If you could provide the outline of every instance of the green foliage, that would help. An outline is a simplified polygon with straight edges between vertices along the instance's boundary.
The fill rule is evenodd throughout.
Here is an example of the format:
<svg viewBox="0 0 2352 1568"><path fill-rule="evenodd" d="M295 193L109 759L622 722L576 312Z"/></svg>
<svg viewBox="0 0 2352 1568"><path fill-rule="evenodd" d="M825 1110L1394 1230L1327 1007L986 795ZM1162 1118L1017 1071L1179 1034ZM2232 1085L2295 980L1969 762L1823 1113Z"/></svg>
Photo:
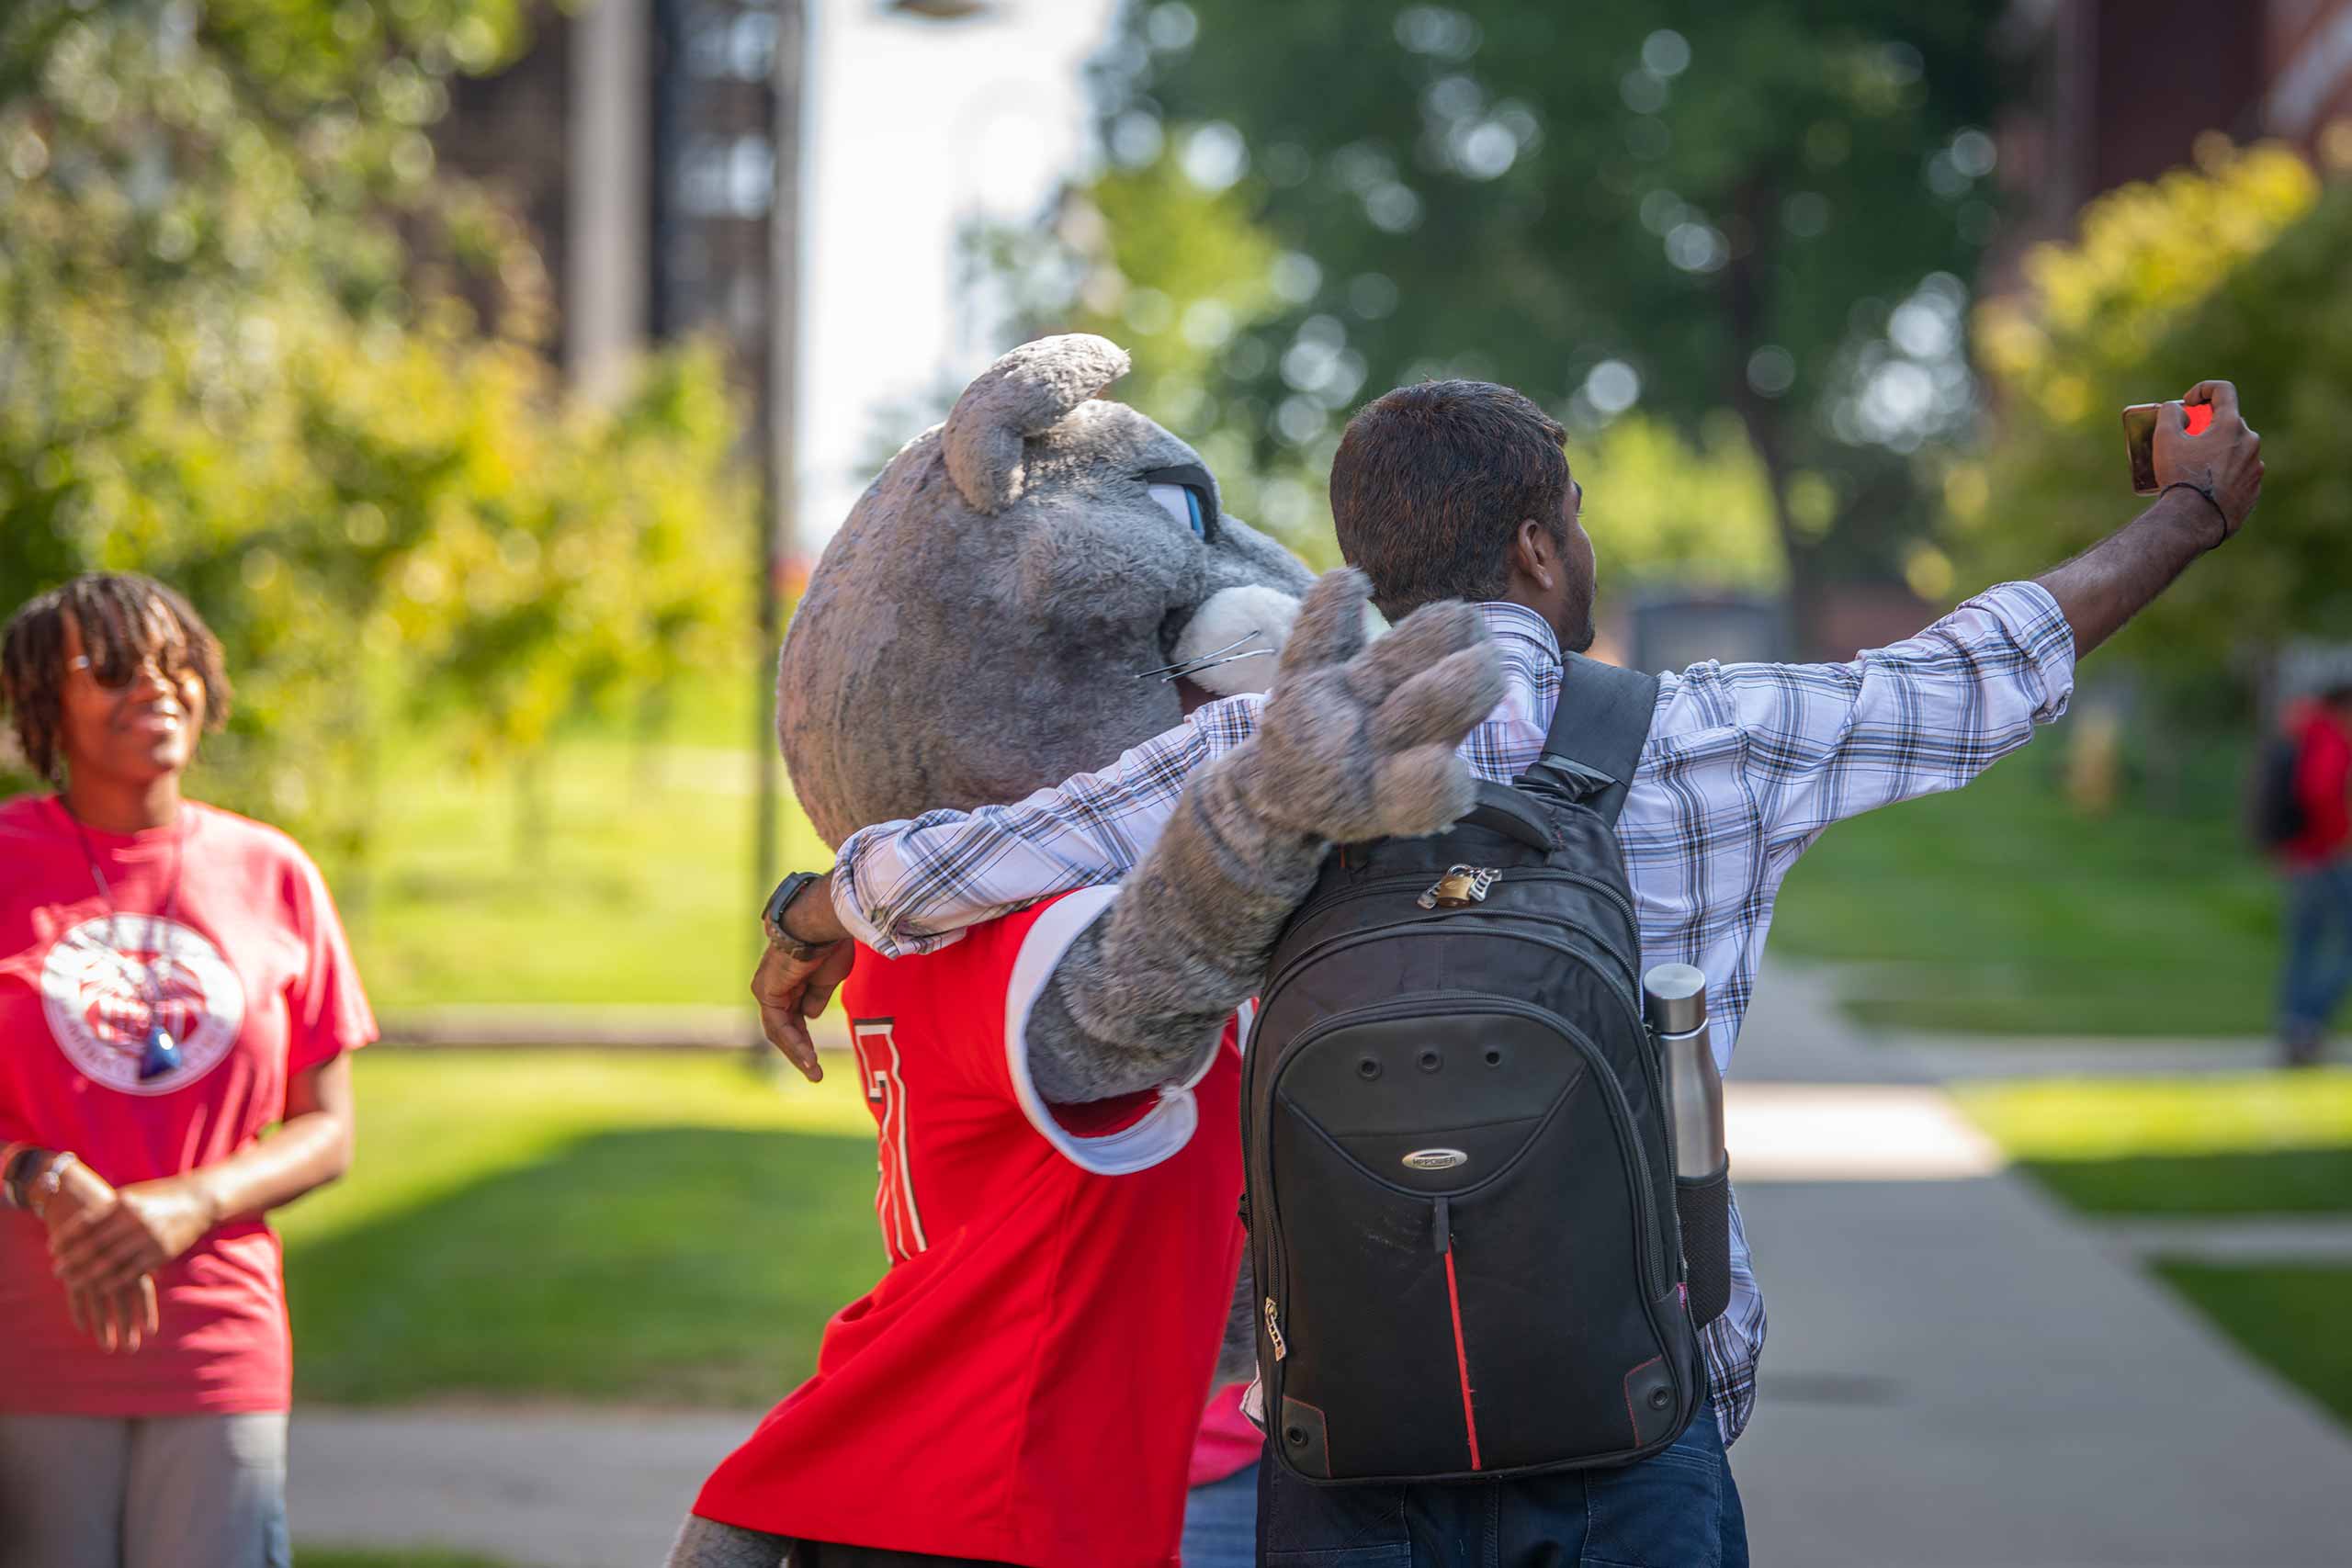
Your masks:
<svg viewBox="0 0 2352 1568"><path fill-rule="evenodd" d="M1262 469L1321 474L1340 414L1365 393L1436 373L1508 381L1559 412L1586 438L1636 407L1714 448L1710 418L1731 410L1761 463L1771 515L1798 579L1896 569L1926 524L1909 453L1965 423L1974 405L1961 345L1962 285L1996 220L1986 186L1997 85L1983 49L1996 0L1926 8L1883 0L1562 7L1475 0L1450 6L1199 0L1129 6L1102 70L1103 122L1115 167L1088 190L1112 231L1073 290L1090 312L1124 318L1130 336L1196 347L1194 385L1169 422L1249 444ZM1217 223L1183 227L1181 201L1131 213L1118 198L1125 181L1169 192L1171 165L1211 194ZM1210 290L1193 257L1216 257L1215 233L1255 234Z"/></svg>
<svg viewBox="0 0 2352 1568"><path fill-rule="evenodd" d="M544 270L518 223L481 193L435 175L424 130L446 109L447 73L497 64L521 39L516 0L392 0L333 6L235 0L204 8L130 0L96 6L32 0L0 20L0 592L6 605L78 569L140 569L186 590L222 636L239 695L230 734L208 749L208 794L295 826L338 860L366 854L382 748L406 720L447 717L473 761L528 753L567 711L661 690L689 668L719 660L746 623L749 495L729 464L735 427L716 355L695 350L649 364L628 396L602 408L570 400L537 346L548 315Z"/></svg>
<svg viewBox="0 0 2352 1568"><path fill-rule="evenodd" d="M1985 311L1978 336L2005 411L1999 436L1982 462L1955 466L1947 479L1957 550L1994 575L2034 569L2099 538L2133 510L2118 418L2123 405L2177 398L2200 378L2225 378L2238 384L2248 421L2263 433L2267 477L2262 502L2241 539L2200 563L2119 637L2117 649L2174 682L2208 676L2234 658L2295 636L2341 636L2352 610L2352 578L2343 570L2345 528L2352 507L2352 186L2323 190L2310 169L2290 151L2267 146L2235 152L2218 142L2205 148L2199 166L2114 192L2086 209L2076 243L2039 248L2028 260L2029 291Z"/></svg>

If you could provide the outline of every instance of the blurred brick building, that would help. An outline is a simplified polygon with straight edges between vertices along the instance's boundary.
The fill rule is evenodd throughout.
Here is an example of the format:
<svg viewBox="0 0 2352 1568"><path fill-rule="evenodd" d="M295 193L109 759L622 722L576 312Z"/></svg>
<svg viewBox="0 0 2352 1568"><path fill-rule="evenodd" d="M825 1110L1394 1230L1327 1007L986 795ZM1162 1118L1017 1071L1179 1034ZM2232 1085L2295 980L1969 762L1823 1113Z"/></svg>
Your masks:
<svg viewBox="0 0 2352 1568"><path fill-rule="evenodd" d="M764 391L766 232L774 180L771 75L777 21L770 0L586 0L566 11L551 0L528 0L531 44L511 67L493 76L453 81L451 111L435 131L444 165L497 186L530 224L553 277L559 307L556 354L576 381L597 388L643 343L704 330L731 344L741 384Z"/></svg>
<svg viewBox="0 0 2352 1568"><path fill-rule="evenodd" d="M2330 164L2352 163L2352 0L2016 0L2003 24L2001 44L2023 62L2027 93L1999 129L2001 180L2012 197L2014 221L1990 268L1996 281L2012 266L2023 243L2066 233L2081 206L2104 191L2189 162L2198 137L2217 130L2239 141L2275 137Z"/></svg>

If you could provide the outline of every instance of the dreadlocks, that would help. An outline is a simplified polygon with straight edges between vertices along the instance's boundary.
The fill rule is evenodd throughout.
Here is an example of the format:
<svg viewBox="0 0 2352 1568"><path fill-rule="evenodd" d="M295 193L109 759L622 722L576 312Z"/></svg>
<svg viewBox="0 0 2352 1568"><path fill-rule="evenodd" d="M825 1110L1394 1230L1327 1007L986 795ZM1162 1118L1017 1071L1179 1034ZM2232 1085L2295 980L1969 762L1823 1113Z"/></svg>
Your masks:
<svg viewBox="0 0 2352 1568"><path fill-rule="evenodd" d="M68 618L79 628L85 653L101 683L125 683L149 658L165 671L184 668L198 674L205 693L206 728L218 728L226 716L231 694L217 638L184 596L148 577L133 573L88 573L27 602L0 632L0 694L23 754L36 773L56 784L62 770L58 750L65 667L65 627Z"/></svg>

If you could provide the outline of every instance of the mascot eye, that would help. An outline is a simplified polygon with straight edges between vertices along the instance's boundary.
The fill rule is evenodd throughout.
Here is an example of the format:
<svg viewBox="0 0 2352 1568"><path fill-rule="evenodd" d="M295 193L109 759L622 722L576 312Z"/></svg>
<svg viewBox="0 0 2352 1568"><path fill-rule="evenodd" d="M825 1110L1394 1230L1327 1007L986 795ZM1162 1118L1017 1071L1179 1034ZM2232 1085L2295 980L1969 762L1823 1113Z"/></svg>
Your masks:
<svg viewBox="0 0 2352 1568"><path fill-rule="evenodd" d="M1153 483L1148 486L1149 496L1177 521L1186 525L1196 538L1205 538L1205 510L1199 491L1191 485L1173 483Z"/></svg>

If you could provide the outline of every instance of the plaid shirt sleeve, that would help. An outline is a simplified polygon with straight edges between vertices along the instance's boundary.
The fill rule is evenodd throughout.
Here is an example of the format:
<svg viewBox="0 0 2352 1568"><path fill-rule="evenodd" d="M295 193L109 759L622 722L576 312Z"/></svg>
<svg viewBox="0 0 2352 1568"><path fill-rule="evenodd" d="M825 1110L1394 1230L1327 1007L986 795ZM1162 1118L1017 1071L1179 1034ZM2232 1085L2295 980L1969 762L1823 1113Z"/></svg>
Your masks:
<svg viewBox="0 0 2352 1568"><path fill-rule="evenodd" d="M1117 881L1135 866L1159 838L1192 771L1238 747L1255 733L1262 695L1246 694L1206 704L1178 727L1129 750L1108 770L1076 776L1012 804L964 812L943 810L861 829L842 844L830 886L836 912L855 938L884 957L933 952L959 939L963 930L1047 897Z"/></svg>
<svg viewBox="0 0 2352 1568"><path fill-rule="evenodd" d="M1960 786L2029 740L2035 727L2063 716L2073 691L2075 651L2071 628L2054 598L2038 583L2020 581L1999 585L1967 602L1917 636L1841 663L1802 665L1702 663L1668 680L1654 731L1663 772L1673 773L1675 755L1734 746L1769 856L1784 863L1811 843L1829 824L1893 803Z"/></svg>

